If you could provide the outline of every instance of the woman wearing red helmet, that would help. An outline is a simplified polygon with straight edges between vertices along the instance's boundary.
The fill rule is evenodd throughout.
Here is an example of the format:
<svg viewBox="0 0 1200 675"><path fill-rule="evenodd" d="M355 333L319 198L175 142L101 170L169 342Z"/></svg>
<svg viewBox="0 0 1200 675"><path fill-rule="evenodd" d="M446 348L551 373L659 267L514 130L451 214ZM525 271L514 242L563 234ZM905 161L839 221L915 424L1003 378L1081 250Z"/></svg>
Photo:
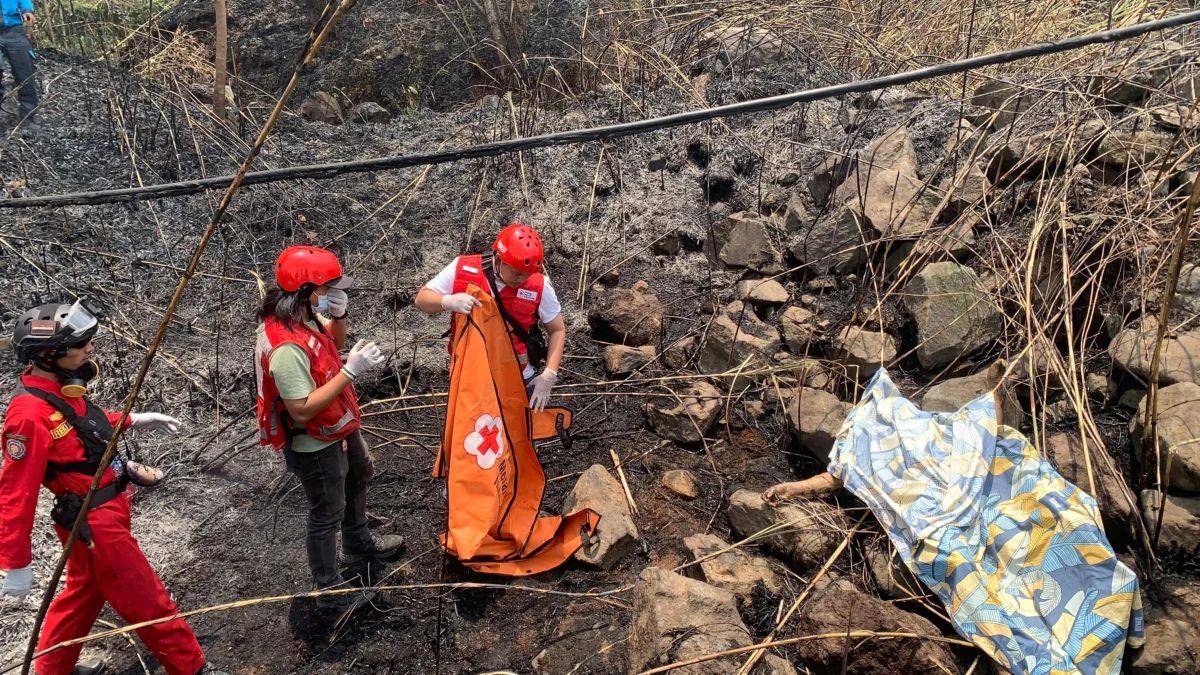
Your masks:
<svg viewBox="0 0 1200 675"><path fill-rule="evenodd" d="M404 539L394 534L375 538L367 528L366 497L374 466L359 428L361 415L353 385L355 378L385 361L375 342L358 341L343 362L339 352L346 338L347 289L353 286L353 279L343 275L341 265L332 251L310 246L292 246L282 252L276 264L276 286L267 292L260 308L255 360L258 390L258 416L260 443L283 451L287 468L299 478L309 501L306 545L310 569L318 589L344 584L338 562L336 534L340 526L344 561L389 560L401 551ZM344 610L370 599L362 594L319 596L318 605ZM329 319L316 313L327 312Z"/></svg>
<svg viewBox="0 0 1200 675"><path fill-rule="evenodd" d="M556 380L565 345L565 324L561 316L561 306L549 278L543 271L543 246L537 233L528 225L512 224L503 229L494 242L492 256L470 255L457 257L419 291L414 304L426 314L436 314L446 310L468 315L479 302L465 291L470 283L494 296L498 294L502 311L506 319L527 387L530 407L537 412L545 408ZM547 336L542 337L538 322L545 326ZM540 375L536 370L544 358L545 367ZM503 284L493 284L497 276Z"/></svg>

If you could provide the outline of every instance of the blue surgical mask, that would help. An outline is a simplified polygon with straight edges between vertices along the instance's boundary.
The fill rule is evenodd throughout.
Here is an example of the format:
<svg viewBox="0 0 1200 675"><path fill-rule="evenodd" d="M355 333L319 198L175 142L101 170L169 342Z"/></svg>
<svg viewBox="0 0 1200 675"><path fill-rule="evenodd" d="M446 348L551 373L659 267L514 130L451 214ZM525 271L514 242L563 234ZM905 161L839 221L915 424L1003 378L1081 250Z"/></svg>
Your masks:
<svg viewBox="0 0 1200 675"><path fill-rule="evenodd" d="M327 295L319 295L318 298L317 310L327 310L329 307L329 301Z"/></svg>

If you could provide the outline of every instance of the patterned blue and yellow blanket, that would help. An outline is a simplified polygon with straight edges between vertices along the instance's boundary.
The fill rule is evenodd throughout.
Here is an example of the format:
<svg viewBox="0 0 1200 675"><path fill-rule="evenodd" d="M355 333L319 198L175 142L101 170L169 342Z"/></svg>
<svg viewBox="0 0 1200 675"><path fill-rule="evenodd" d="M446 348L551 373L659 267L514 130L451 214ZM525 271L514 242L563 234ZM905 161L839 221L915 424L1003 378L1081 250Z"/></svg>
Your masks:
<svg viewBox="0 0 1200 675"><path fill-rule="evenodd" d="M997 424L995 398L988 392L953 413L925 413L901 395L884 369L880 369L842 427L828 467L880 520L905 563L941 599L957 630L1013 675L1119 674L1126 643L1135 648L1144 641L1139 583L1134 573L1117 559L1103 532L1095 499L1065 480L1017 430Z"/></svg>

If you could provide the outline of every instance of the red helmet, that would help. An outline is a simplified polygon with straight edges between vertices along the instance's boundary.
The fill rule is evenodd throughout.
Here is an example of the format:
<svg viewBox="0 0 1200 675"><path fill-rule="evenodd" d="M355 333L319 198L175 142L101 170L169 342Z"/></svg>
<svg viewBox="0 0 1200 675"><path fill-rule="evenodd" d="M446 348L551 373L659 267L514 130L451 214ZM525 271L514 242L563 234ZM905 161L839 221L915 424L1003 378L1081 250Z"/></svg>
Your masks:
<svg viewBox="0 0 1200 675"><path fill-rule="evenodd" d="M492 248L499 253L500 260L524 274L540 273L544 256L542 243L537 233L529 226L522 224L511 224L503 229L496 238Z"/></svg>
<svg viewBox="0 0 1200 675"><path fill-rule="evenodd" d="M304 245L290 246L282 252L276 262L275 271L276 282L285 291L294 292L306 283L344 289L349 288L353 285L353 278L342 275L342 268L335 254L323 248Z"/></svg>

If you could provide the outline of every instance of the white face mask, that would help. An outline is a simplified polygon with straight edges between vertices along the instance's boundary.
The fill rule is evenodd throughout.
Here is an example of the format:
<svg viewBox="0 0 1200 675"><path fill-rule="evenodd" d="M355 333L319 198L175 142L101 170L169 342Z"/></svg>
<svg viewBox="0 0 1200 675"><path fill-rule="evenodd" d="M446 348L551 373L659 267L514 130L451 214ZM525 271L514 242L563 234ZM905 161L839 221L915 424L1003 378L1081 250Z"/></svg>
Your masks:
<svg viewBox="0 0 1200 675"><path fill-rule="evenodd" d="M329 307L329 303L327 295L321 295L316 299L318 300L317 307L318 310L327 310Z"/></svg>

